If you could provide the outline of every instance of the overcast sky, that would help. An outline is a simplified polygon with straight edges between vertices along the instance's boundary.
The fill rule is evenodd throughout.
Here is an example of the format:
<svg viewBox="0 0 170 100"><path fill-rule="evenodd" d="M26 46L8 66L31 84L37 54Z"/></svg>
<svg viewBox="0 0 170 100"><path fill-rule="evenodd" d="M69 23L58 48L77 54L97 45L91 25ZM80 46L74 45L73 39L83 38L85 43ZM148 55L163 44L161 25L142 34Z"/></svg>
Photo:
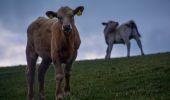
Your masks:
<svg viewBox="0 0 170 100"><path fill-rule="evenodd" d="M146 54L170 51L170 0L1 0L0 3L0 66L8 66L22 64L26 64L25 53L25 49L27 37L26 36L26 32L28 25L38 17L41 16L47 17L45 15L45 11L51 10L55 11L62 6L69 6L74 9L78 6L83 5L85 8L83 15L79 17L75 15L75 22L79 30L82 42L77 59L79 60L86 59L93 59L104 58L106 49L106 45L104 40L103 31L104 27L100 24L105 21L112 20L118 21L120 24L132 19L136 21L138 29L142 36L141 41L142 39L143 49ZM112 53L112 57L122 57L126 56L127 52L126 50L126 46L122 45L114 45ZM139 55L140 51L135 41L132 39L131 51L131 55Z"/></svg>

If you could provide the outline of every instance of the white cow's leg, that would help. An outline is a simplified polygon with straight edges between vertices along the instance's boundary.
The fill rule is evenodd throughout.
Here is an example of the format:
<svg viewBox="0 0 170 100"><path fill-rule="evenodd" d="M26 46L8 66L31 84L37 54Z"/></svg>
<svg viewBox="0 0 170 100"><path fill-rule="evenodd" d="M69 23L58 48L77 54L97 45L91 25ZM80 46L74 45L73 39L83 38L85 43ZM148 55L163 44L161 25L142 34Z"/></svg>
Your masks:
<svg viewBox="0 0 170 100"><path fill-rule="evenodd" d="M137 43L139 48L140 48L141 51L141 55L145 55L144 54L142 46L141 41L137 36L135 39Z"/></svg>
<svg viewBox="0 0 170 100"><path fill-rule="evenodd" d="M127 49L127 57L130 57L130 49L131 45L130 41L126 41Z"/></svg>
<svg viewBox="0 0 170 100"><path fill-rule="evenodd" d="M130 50L131 44L129 38L129 36L125 36L121 35L124 37L122 38L127 47L127 57L130 57Z"/></svg>
<svg viewBox="0 0 170 100"><path fill-rule="evenodd" d="M111 53L113 46L113 44L108 44L108 46L106 52L105 60L106 60L110 59Z"/></svg>

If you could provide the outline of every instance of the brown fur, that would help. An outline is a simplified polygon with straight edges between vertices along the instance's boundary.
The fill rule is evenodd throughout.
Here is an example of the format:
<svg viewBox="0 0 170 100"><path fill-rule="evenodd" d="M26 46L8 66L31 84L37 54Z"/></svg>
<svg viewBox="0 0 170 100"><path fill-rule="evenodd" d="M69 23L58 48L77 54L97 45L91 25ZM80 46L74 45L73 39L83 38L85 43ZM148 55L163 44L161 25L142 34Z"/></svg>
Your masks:
<svg viewBox="0 0 170 100"><path fill-rule="evenodd" d="M77 56L77 51L80 45L81 41L79 35L79 33L74 23L74 19L73 18L73 23L71 23L72 27L72 29L68 36L65 35L62 29L62 25L58 19L57 18L49 19L42 17L40 17L32 23L28 28L27 33L28 40L27 41L26 54L28 67L27 68L27 72L28 92L28 98L29 100L33 100L33 86L35 70L36 61L38 57L38 56L42 58L42 61L40 65L38 70L39 90L39 99L41 100L45 100L44 89L44 81L45 73L52 61L56 69L56 100L60 100L62 97L62 92L61 83L65 75L65 85L64 89L65 95L68 95L70 91L70 87L69 83L70 77L70 73L72 65ZM65 67L64 72L61 64L65 64ZM74 13L76 13L70 9L68 10ZM54 13L53 15L57 16L58 15Z"/></svg>

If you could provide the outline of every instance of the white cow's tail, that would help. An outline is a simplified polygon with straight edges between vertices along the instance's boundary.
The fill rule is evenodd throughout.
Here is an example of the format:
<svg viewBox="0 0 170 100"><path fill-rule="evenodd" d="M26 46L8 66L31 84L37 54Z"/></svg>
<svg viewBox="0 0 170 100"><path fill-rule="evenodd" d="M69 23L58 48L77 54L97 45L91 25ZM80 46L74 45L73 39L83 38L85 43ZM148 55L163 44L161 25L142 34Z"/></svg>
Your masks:
<svg viewBox="0 0 170 100"><path fill-rule="evenodd" d="M132 25L130 25L132 29L135 29L137 33L137 34L140 38L141 36L139 32L136 24L135 21L131 20L128 22Z"/></svg>

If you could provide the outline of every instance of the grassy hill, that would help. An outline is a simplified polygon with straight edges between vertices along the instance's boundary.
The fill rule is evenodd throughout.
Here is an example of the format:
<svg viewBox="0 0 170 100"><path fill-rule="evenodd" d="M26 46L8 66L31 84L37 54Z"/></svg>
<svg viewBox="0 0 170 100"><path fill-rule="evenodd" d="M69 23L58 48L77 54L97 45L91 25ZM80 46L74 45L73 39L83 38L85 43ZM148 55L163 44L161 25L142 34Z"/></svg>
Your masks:
<svg viewBox="0 0 170 100"><path fill-rule="evenodd" d="M72 73L71 86L72 93L70 97L63 100L170 100L170 52L168 53L163 53L144 56L137 56L129 58L114 58L109 61L99 60L79 61L75 62ZM26 100L26 87L25 70L25 66L16 66L9 68L0 68L0 100ZM46 93L46 100L54 100L55 94L55 87L54 68L55 67L51 66L48 71L46 75L45 85ZM36 77L35 84L35 100L38 100L38 83Z"/></svg>

